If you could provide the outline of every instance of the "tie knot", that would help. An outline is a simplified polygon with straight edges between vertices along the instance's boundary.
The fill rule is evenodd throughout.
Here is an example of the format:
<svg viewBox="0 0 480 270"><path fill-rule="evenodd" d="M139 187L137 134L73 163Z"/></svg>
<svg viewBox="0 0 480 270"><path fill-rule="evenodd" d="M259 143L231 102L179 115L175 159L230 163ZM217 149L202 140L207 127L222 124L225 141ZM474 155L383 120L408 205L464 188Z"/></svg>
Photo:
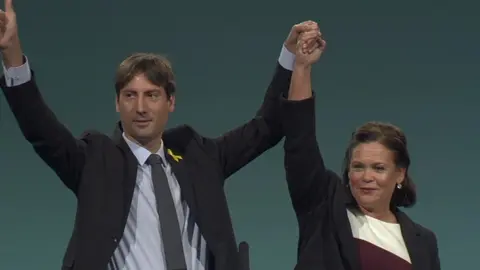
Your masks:
<svg viewBox="0 0 480 270"><path fill-rule="evenodd" d="M150 165L163 165L163 161L160 155L156 154L152 154L148 157L147 162Z"/></svg>

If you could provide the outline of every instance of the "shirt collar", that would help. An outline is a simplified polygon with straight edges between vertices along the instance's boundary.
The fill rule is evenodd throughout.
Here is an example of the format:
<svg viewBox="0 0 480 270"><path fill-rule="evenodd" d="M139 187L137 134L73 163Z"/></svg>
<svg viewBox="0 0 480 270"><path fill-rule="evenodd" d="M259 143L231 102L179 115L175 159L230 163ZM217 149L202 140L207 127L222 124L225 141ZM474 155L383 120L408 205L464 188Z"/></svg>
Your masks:
<svg viewBox="0 0 480 270"><path fill-rule="evenodd" d="M122 135L127 144L134 155L137 159L140 165L143 166L147 160L150 155L152 154L149 150L127 138L127 137L124 132ZM163 139L159 150L154 154L156 154L160 155L160 156L165 163L166 161L164 148Z"/></svg>

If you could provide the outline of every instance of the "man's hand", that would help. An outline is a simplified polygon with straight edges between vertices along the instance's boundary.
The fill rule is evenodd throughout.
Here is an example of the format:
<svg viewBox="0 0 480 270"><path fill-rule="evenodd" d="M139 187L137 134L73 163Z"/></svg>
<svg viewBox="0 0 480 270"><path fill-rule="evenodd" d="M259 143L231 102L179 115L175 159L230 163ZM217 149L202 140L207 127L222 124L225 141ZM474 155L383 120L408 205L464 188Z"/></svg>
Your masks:
<svg viewBox="0 0 480 270"><path fill-rule="evenodd" d="M322 39L321 33L316 31L310 31L308 32L301 33L299 37L296 45L296 49L295 53L296 57L295 65L305 67L309 67L318 61L323 52L326 48L326 41ZM312 43L317 44L312 49Z"/></svg>
<svg viewBox="0 0 480 270"><path fill-rule="evenodd" d="M8 68L14 66L19 66L23 64L23 52L22 52L18 36L17 23L16 18L16 14L14 10L12 0L5 0L5 11L0 10L0 48L3 59L4 65Z"/></svg>
<svg viewBox="0 0 480 270"><path fill-rule="evenodd" d="M319 32L319 28L317 23L313 21L306 21L299 24L294 25L291 30L287 38L284 43L284 44L286 48L290 53L295 54L296 52L296 48L298 40L299 37L302 33L311 31L315 32ZM316 46L315 42L311 42L309 45L309 49L311 49Z"/></svg>
<svg viewBox="0 0 480 270"><path fill-rule="evenodd" d="M5 11L0 10L0 49L3 51L11 47L12 44L17 36L17 30L16 15L13 6L12 0L5 0Z"/></svg>

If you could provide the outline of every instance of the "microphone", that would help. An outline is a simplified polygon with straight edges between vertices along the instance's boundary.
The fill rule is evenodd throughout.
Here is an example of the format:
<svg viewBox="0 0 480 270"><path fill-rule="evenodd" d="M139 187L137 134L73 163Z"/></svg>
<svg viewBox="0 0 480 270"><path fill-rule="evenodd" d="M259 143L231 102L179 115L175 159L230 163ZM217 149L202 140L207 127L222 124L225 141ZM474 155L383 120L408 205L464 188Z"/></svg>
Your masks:
<svg viewBox="0 0 480 270"><path fill-rule="evenodd" d="M250 270L249 250L249 246L247 242L243 241L239 244L239 256L240 268L238 269L245 270Z"/></svg>

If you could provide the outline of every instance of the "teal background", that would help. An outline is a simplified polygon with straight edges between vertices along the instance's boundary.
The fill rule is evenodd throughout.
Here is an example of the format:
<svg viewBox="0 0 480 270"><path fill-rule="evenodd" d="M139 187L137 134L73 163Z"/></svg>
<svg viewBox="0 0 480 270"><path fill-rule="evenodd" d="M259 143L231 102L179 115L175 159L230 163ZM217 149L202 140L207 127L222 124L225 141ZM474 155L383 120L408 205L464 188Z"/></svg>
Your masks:
<svg viewBox="0 0 480 270"><path fill-rule="evenodd" d="M138 50L166 54L173 61L178 83L177 107L170 124L189 123L204 135L215 136L248 120L256 111L270 79L283 41L294 23L309 19L319 21L329 48L314 70L314 87L317 93L317 134L328 166L338 172L349 136L355 127L369 120L390 121L402 127L408 136L413 164L411 170L419 191L419 204L408 212L413 219L437 233L443 269L476 269L478 255L476 249L480 241L478 155L480 148L479 70L480 55L478 51L480 20L476 12L480 6L473 1L410 1L274 1L198 2L102 0L67 1L51 0L47 1L15 1L24 49L36 73L45 98L60 119L78 136L85 129L93 128L110 133L117 118L114 107L113 77L116 66L129 54ZM58 269L72 228L75 205L74 197L34 153L23 138L2 95L0 101L0 269L11 270L35 269ZM227 187L228 198L238 240L247 240L251 246L252 269L293 269L296 258L297 227L285 184L282 149L279 145L229 179Z"/></svg>

